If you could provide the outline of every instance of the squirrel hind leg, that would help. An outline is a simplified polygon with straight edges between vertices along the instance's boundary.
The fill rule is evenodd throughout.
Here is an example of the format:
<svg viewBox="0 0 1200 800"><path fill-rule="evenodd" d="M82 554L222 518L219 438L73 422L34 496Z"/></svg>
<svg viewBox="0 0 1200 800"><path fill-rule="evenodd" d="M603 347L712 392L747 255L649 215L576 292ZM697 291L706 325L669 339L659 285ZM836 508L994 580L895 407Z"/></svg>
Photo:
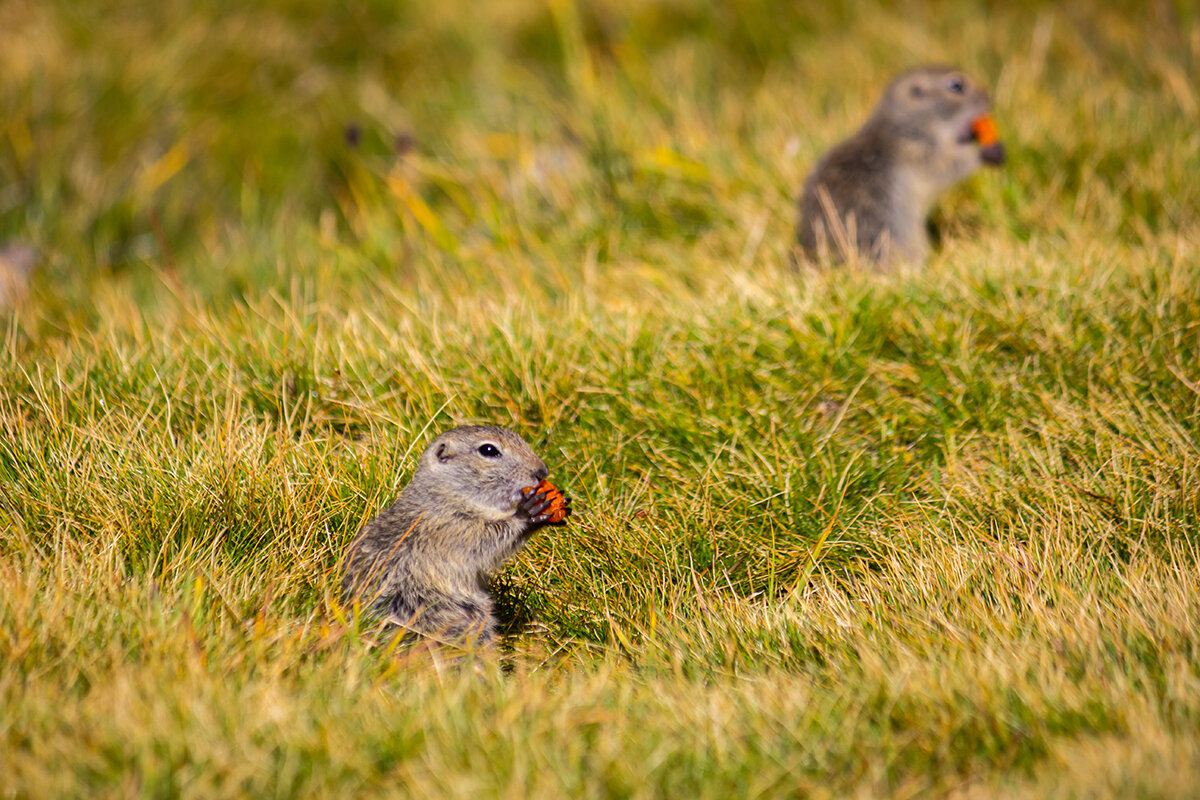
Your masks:
<svg viewBox="0 0 1200 800"><path fill-rule="evenodd" d="M496 637L496 622L490 606L486 607L475 602L449 601L419 608L409 613L406 619L400 619L395 608L389 616L392 621L429 639L440 644L472 648L483 648L493 643Z"/></svg>

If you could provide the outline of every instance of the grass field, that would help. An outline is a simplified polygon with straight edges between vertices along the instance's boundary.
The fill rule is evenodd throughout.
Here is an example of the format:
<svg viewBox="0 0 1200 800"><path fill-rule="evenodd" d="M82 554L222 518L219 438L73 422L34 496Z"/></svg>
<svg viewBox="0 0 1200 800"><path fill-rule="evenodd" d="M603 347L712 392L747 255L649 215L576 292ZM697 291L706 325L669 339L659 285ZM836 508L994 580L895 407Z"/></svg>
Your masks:
<svg viewBox="0 0 1200 800"><path fill-rule="evenodd" d="M0 797L913 797L998 798L1185 797L1200 791L1200 15L1191 3L741 3L415 0L393 3L4 0L0 19L0 239L33 243L41 259L28 294L0 316ZM571 525L543 531L496 580L508 633L500 652L464 668L399 660L348 626L336 592L338 558L355 531L398 493L432 433L463 422L510 425L530 441L578 506ZM948 193L935 214L942 245L925 267L890 273L789 268L794 196L818 153L858 125L893 72L927 60L958 63L991 87L1010 162Z"/></svg>

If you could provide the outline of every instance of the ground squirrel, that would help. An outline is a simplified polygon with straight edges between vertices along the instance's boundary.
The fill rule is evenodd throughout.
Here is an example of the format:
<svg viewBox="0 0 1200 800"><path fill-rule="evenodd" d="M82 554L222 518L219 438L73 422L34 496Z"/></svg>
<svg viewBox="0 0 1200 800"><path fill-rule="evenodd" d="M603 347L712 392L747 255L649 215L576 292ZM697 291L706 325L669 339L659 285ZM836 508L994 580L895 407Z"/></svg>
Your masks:
<svg viewBox="0 0 1200 800"><path fill-rule="evenodd" d="M909 70L892 81L864 127L823 155L805 182L800 201L800 220L797 231L798 243L811 259L827 254L835 260L846 260L856 253L882 264L898 260L920 262L928 255L929 239L926 227L928 214L936 195L986 164L1000 165L1006 156L988 112L992 104L986 91L960 71L951 67L931 66Z"/></svg>
<svg viewBox="0 0 1200 800"><path fill-rule="evenodd" d="M0 308L13 302L27 292L29 277L36 264L38 256L37 250L29 244L17 241L0 244Z"/></svg>
<svg viewBox="0 0 1200 800"><path fill-rule="evenodd" d="M570 513L569 500L545 480L549 470L521 437L508 429L488 426L459 427L438 436L423 453L414 476L395 502L362 528L346 552L342 590L347 602L358 602L367 615L441 641L486 644L494 638L496 625L486 581L541 525L561 523Z"/></svg>

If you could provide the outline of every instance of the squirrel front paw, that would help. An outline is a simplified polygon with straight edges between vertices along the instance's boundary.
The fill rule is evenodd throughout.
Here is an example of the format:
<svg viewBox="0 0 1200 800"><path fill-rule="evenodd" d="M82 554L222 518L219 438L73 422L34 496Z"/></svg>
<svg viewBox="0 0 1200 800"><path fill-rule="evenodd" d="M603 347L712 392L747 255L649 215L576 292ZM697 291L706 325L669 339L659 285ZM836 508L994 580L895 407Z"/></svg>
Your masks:
<svg viewBox="0 0 1200 800"><path fill-rule="evenodd" d="M518 508L530 517L531 521L536 524L559 524L565 521L571 512L570 499L564 496L562 492L547 480L543 480L535 486L522 488L523 499L519 501Z"/></svg>

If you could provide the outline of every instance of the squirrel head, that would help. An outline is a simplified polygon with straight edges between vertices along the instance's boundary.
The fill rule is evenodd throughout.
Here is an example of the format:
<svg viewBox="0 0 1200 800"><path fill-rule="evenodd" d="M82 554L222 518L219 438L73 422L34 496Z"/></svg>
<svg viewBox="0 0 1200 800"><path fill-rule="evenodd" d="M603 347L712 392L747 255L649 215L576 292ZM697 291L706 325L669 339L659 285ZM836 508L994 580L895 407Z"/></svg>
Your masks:
<svg viewBox="0 0 1200 800"><path fill-rule="evenodd" d="M957 68L946 66L926 66L907 71L890 83L867 125L899 144L901 156L919 162L936 173L930 177L950 182L964 177L984 163L999 164L1004 160L1003 147L997 142L989 142L981 148L974 123L991 110L991 99L984 88Z"/></svg>
<svg viewBox="0 0 1200 800"><path fill-rule="evenodd" d="M508 429L491 426L465 426L450 430L438 436L423 453L413 482L439 495L455 498L454 506L473 510L487 519L501 519L511 516L522 496L522 488L536 485L550 474L547 467L519 435Z"/></svg>

